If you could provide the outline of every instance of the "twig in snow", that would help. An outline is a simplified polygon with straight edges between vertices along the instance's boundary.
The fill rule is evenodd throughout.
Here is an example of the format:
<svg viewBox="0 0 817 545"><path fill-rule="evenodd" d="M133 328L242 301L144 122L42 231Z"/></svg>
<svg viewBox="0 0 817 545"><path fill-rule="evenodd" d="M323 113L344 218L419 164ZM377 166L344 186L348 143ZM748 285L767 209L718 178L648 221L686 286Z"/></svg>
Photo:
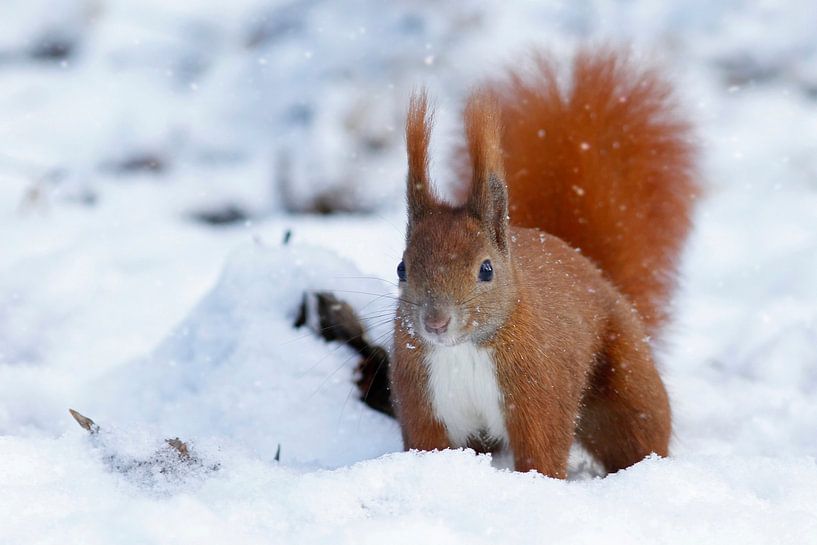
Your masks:
<svg viewBox="0 0 817 545"><path fill-rule="evenodd" d="M157 486L157 474L172 482L183 480L186 475L202 472L206 473L218 470L221 464L205 464L201 459L193 454L188 444L177 437L165 440L165 445L159 449L146 459L128 457L117 452L106 443L100 431L100 427L94 421L75 410L69 409L71 415L83 429L87 430L94 439L94 446L103 451L105 463L113 470L125 475L134 481L151 486Z"/></svg>

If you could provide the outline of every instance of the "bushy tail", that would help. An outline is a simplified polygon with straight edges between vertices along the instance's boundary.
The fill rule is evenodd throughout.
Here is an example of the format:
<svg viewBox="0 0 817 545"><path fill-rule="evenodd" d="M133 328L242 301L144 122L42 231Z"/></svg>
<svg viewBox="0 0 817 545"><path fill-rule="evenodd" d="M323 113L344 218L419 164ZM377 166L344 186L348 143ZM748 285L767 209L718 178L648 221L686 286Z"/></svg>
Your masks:
<svg viewBox="0 0 817 545"><path fill-rule="evenodd" d="M625 54L609 51L593 53L584 50L575 57L570 86L558 86L555 68L545 58L539 58L531 72L513 71L506 80L489 86L499 101L502 116L504 163L509 191L511 223L519 226L538 227L565 240L596 262L612 281L636 306L653 334L666 319L676 279L677 261L690 228L692 206L698 189L695 180L694 155L689 126L675 115L671 86L654 71L635 67Z"/></svg>

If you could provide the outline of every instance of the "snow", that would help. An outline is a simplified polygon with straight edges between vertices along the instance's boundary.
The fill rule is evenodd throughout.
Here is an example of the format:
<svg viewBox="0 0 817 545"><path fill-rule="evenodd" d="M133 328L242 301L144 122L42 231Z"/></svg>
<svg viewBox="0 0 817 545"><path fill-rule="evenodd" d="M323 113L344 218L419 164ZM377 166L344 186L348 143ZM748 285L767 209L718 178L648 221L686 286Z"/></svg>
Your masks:
<svg viewBox="0 0 817 545"><path fill-rule="evenodd" d="M385 11L369 0L301 4L262 0L174 2L123 0L7 0L0 24L0 455L0 543L643 543L817 543L817 94L817 39L809 16L812 2L616 2L524 3L398 2ZM332 290L365 316L373 338L387 344L404 223L401 118L410 89L424 83L438 99L433 172L442 183L449 175L444 158L457 136L456 115L465 89L532 43L542 43L563 57L581 40L632 40L638 53L667 64L697 129L706 187L685 259L675 321L659 358L675 410L671 458L652 458L615 475L595 479L576 452L569 482L510 472L505 461L462 451L403 453L397 423L358 402L353 381L357 359L350 351L292 326L305 290ZM357 202L366 213L325 216L292 214L326 192ZM194 221L193 214L229 204L246 211L246 219L220 228ZM168 454L165 438L187 440L198 463L184 465ZM66 412L72 406L102 426L97 437L82 431ZM64 55L53 44L71 45ZM281 197L286 182L291 203Z"/></svg>
<svg viewBox="0 0 817 545"><path fill-rule="evenodd" d="M56 540L50 524L60 519L63 532L57 540L64 543L226 542L357 543L402 543L503 542L516 543L548 541L595 544L603 537L615 536L617 542L706 543L802 543L817 530L812 512L803 508L817 500L813 485L816 469L811 461L746 457L737 466L721 458L704 456L675 461L650 459L622 474L602 480L563 483L535 475L496 471L486 458L459 451L425 454L390 454L332 471L302 472L230 452L231 464L206 479L193 478L180 493L157 498L130 482L121 483L90 455L87 446L75 438L61 440L61 454L54 453L54 440L4 441L4 451L24 461L19 471L4 484L19 501L33 505L24 520L1 520L11 542ZM84 476L67 491L65 473ZM773 481L759 476L777 475Z"/></svg>

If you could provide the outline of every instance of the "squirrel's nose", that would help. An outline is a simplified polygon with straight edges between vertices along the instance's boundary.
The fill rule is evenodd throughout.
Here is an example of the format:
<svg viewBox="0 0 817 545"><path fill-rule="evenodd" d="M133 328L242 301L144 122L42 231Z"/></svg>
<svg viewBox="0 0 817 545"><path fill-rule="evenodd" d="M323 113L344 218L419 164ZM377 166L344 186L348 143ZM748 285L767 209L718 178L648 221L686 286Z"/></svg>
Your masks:
<svg viewBox="0 0 817 545"><path fill-rule="evenodd" d="M439 335L446 332L451 320L451 316L447 314L436 313L425 317L424 326L427 332Z"/></svg>

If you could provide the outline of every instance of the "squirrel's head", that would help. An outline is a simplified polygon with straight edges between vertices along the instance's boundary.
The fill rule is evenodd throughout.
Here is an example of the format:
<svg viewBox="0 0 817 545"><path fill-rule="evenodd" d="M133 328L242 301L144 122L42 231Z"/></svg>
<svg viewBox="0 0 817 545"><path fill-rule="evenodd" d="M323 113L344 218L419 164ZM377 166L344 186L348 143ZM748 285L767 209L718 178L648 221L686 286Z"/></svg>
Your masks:
<svg viewBox="0 0 817 545"><path fill-rule="evenodd" d="M453 345L469 341L479 343L489 340L510 315L515 299L515 284L510 257L507 192L502 165L499 117L495 103L485 94L475 94L469 101L465 111L466 133L473 175L467 201L459 207L444 203L436 196L430 182L428 170L428 147L432 125L425 92L413 95L410 105L406 130L409 167L407 181L408 219L406 249L397 270L401 294L400 317L411 333L432 344Z"/></svg>

